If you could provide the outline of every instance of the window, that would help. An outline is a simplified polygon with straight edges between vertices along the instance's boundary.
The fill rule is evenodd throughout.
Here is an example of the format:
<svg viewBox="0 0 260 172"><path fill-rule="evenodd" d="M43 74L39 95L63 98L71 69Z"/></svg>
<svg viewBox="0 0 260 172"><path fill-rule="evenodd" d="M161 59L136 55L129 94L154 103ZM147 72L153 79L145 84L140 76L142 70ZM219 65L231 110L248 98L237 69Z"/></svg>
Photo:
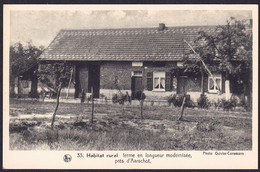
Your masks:
<svg viewBox="0 0 260 172"><path fill-rule="evenodd" d="M143 62L132 62L132 66L141 67L143 66Z"/></svg>
<svg viewBox="0 0 260 172"><path fill-rule="evenodd" d="M22 82L22 87L25 88L29 88L29 84L27 80L22 80L21 84Z"/></svg>
<svg viewBox="0 0 260 172"><path fill-rule="evenodd" d="M141 76L142 78L142 71L133 71L132 74L132 76Z"/></svg>
<svg viewBox="0 0 260 172"><path fill-rule="evenodd" d="M177 62L177 66L180 67L184 66L183 65L183 62Z"/></svg>
<svg viewBox="0 0 260 172"><path fill-rule="evenodd" d="M154 72L153 75L153 90L156 91L165 91L165 72Z"/></svg>
<svg viewBox="0 0 260 172"><path fill-rule="evenodd" d="M218 91L222 90L222 79L221 74L214 74L213 73L213 77L209 76L208 79L208 91L211 93L218 93ZM216 81L216 83L217 85L214 84L214 82L213 78L214 76L214 78Z"/></svg>

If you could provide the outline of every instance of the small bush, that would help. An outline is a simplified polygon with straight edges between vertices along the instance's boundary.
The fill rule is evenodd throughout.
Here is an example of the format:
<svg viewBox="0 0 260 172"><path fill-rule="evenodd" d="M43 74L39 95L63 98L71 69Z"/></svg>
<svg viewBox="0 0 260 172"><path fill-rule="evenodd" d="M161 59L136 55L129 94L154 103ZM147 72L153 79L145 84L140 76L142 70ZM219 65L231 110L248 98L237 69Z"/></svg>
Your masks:
<svg viewBox="0 0 260 172"><path fill-rule="evenodd" d="M168 96L167 100L170 107L172 104L174 105L176 101L176 94L171 94L173 95Z"/></svg>
<svg viewBox="0 0 260 172"><path fill-rule="evenodd" d="M39 98L40 96L41 95L37 92L29 92L28 97L35 98Z"/></svg>
<svg viewBox="0 0 260 172"><path fill-rule="evenodd" d="M185 104L186 107L195 107L195 103L190 99L186 99Z"/></svg>
<svg viewBox="0 0 260 172"><path fill-rule="evenodd" d="M208 109L211 105L211 104L206 95L201 94L199 99L197 101L199 107L204 109Z"/></svg>
<svg viewBox="0 0 260 172"><path fill-rule="evenodd" d="M118 95L117 94L113 94L112 97L112 101L113 103L117 103L118 99Z"/></svg>
<svg viewBox="0 0 260 172"><path fill-rule="evenodd" d="M123 104L128 101L129 102L131 102L131 97L127 94L129 93L124 94L122 93L120 94L113 94L112 98L112 102L115 103Z"/></svg>
<svg viewBox="0 0 260 172"><path fill-rule="evenodd" d="M245 99L241 99L241 100L238 104L238 106L240 106L244 108L246 110L248 110L248 105Z"/></svg>
<svg viewBox="0 0 260 172"><path fill-rule="evenodd" d="M181 107L183 100L184 96L180 95L178 95L177 94L176 99L174 103L174 106ZM187 100L186 99L186 101L187 101Z"/></svg>
<svg viewBox="0 0 260 172"><path fill-rule="evenodd" d="M172 104L176 107L181 107L181 106L183 102L184 95L180 95L172 94L174 95L170 95L168 98L168 102L169 106ZM194 102L190 99L190 97L186 95L185 106L188 107L193 107L195 106Z"/></svg>
<svg viewBox="0 0 260 172"><path fill-rule="evenodd" d="M222 104L223 110L227 110L227 111L231 110L235 110L234 109L237 105L237 100L233 98L232 98L228 100L224 99L220 100L222 101Z"/></svg>
<svg viewBox="0 0 260 172"><path fill-rule="evenodd" d="M10 93L9 97L10 95L10 98L16 98L17 96L17 94L15 93Z"/></svg>
<svg viewBox="0 0 260 172"><path fill-rule="evenodd" d="M146 96L145 93L144 93L141 91L137 91L135 94L135 99L140 100L138 101L142 100L145 100Z"/></svg>
<svg viewBox="0 0 260 172"><path fill-rule="evenodd" d="M212 105L214 105L215 109L222 107L222 100L220 99L216 100L218 101L214 101L213 100Z"/></svg>

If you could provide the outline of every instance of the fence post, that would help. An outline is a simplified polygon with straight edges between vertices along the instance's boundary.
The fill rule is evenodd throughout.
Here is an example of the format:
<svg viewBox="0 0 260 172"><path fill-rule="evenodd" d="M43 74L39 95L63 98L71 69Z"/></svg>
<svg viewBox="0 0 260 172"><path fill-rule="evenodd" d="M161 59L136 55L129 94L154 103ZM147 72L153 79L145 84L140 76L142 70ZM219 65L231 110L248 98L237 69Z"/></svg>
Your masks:
<svg viewBox="0 0 260 172"><path fill-rule="evenodd" d="M94 113L94 104L93 91L93 85L91 88L91 94L92 108L91 121L91 123L93 123Z"/></svg>
<svg viewBox="0 0 260 172"><path fill-rule="evenodd" d="M182 120L183 118L184 107L185 105L186 95L184 95L184 96L181 108L181 112L180 116L178 120Z"/></svg>

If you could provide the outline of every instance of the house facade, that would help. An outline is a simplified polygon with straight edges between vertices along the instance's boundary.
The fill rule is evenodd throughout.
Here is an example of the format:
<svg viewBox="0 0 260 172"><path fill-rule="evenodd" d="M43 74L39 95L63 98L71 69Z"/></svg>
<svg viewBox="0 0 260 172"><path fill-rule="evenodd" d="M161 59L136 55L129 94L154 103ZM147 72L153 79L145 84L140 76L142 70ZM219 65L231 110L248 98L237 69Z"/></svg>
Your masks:
<svg viewBox="0 0 260 172"><path fill-rule="evenodd" d="M159 24L159 27L152 28L114 29L90 30L61 30L49 46L39 58L43 61L69 61L74 64L73 83L70 90L74 95L74 97L79 97L82 90L89 92L93 86L94 97L98 98L104 95L110 99L114 93L118 93L118 90L134 95L136 91L144 91L147 99L156 100L165 99L172 94L189 94L192 100L195 101L199 98L202 90L207 94L210 99L224 98L226 92L229 92L227 85L228 83L221 73L213 73L215 79L220 88L216 88L211 76L198 77L182 76L174 73L173 69L182 67L184 58L190 51L190 49L184 40L188 42L192 45L194 40L198 35L199 31L214 32L214 27L210 26L171 27L166 27L165 24ZM195 58L194 56L189 58Z"/></svg>

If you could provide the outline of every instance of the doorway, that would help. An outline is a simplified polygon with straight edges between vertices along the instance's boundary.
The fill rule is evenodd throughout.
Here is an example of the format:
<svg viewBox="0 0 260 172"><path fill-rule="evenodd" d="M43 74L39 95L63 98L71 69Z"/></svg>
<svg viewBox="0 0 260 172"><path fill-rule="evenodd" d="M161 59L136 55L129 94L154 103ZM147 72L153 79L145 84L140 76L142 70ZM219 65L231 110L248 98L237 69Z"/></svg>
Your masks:
<svg viewBox="0 0 260 172"><path fill-rule="evenodd" d="M89 67L89 71L88 88L88 92L91 93L91 87L93 87L93 98L99 98L100 90L100 65L98 64L90 64Z"/></svg>
<svg viewBox="0 0 260 172"><path fill-rule="evenodd" d="M141 91L142 91L142 77L138 76L132 76L131 86L132 98L134 101L135 97L136 92Z"/></svg>
<svg viewBox="0 0 260 172"><path fill-rule="evenodd" d="M187 78L189 77L185 76L180 76L179 78L178 76L177 83L177 94L186 95L187 93Z"/></svg>

